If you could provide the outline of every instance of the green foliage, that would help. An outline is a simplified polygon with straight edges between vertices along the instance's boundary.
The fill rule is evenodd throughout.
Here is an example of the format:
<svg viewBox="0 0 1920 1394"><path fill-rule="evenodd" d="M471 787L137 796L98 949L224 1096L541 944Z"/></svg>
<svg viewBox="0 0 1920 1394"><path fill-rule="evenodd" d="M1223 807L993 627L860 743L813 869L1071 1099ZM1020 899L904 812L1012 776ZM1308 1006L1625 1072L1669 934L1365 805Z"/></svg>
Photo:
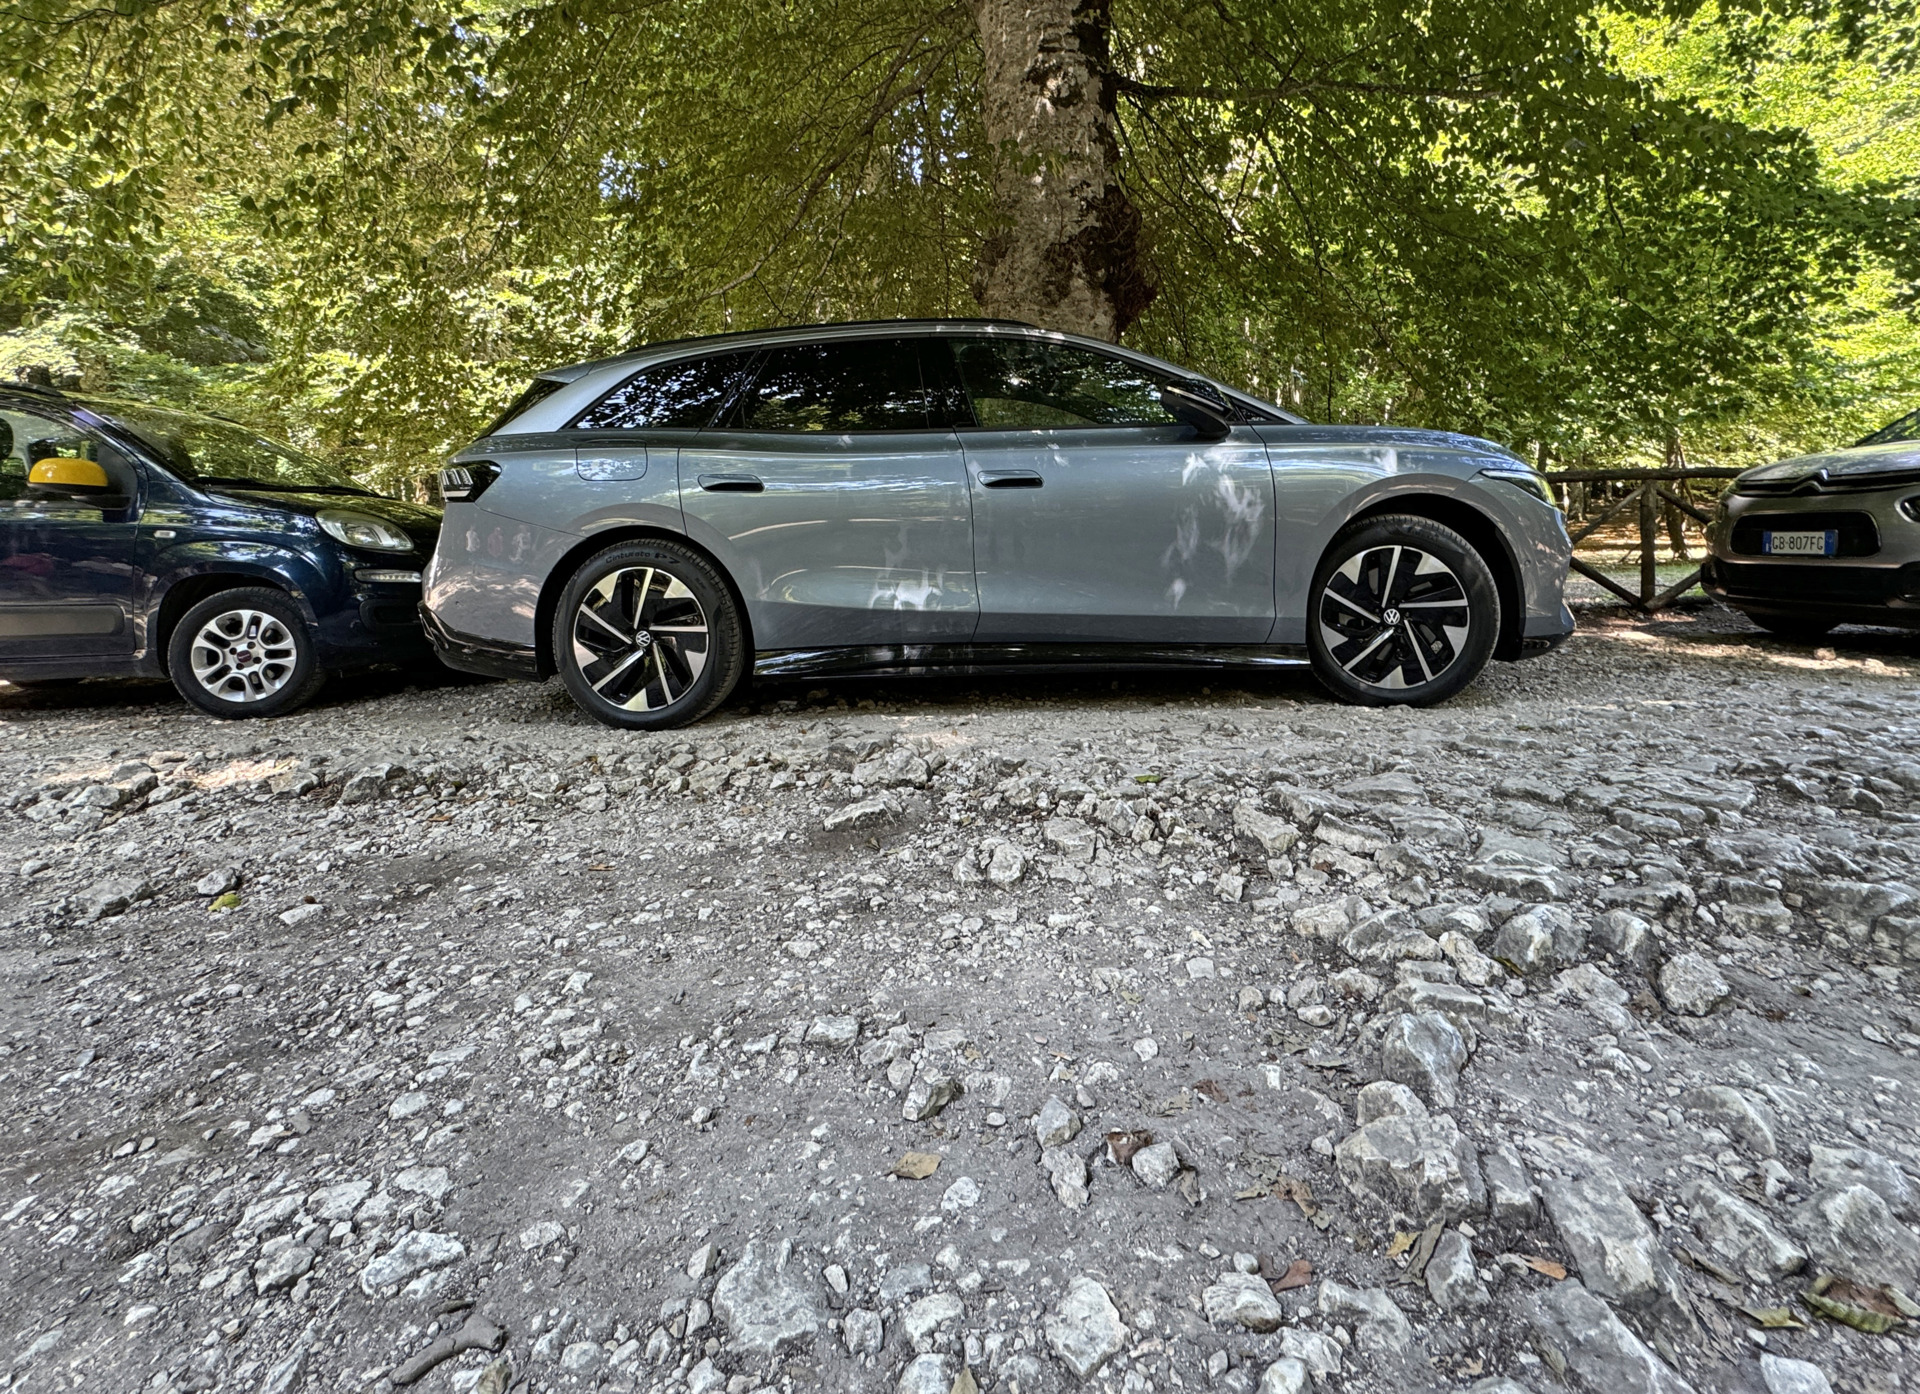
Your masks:
<svg viewBox="0 0 1920 1394"><path fill-rule="evenodd" d="M991 163L1046 154L989 149L979 127L981 69L972 6L945 0L559 0L445 11L407 0L284 0L267 10L236 0L0 0L0 317L0 374L32 364L81 381L224 411L341 454L389 485L420 476L538 368L676 334L827 318L972 312L973 262L991 227ZM1123 182L1142 213L1157 297L1130 340L1234 379L1321 420L1377 419L1483 432L1539 456L1596 463L1674 451L1739 463L1858 434L1920 390L1920 336L1909 305L1920 266L1920 98L1905 0L1843 0L1818 21L1769 5L1669 3L1615 12L1578 0L1437 7L1382 0L1342 8L1291 0L1186 7L1114 0L1111 16Z"/></svg>

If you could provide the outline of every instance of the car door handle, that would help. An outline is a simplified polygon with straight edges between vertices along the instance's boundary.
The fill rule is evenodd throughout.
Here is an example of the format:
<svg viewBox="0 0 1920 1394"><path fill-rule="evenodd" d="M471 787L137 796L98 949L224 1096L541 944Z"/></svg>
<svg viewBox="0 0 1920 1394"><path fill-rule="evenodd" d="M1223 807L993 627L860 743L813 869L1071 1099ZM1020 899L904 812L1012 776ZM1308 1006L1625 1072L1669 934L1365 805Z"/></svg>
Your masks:
<svg viewBox="0 0 1920 1394"><path fill-rule="evenodd" d="M760 478L746 474L701 474L697 478L700 489L711 492L763 492L765 486Z"/></svg>
<svg viewBox="0 0 1920 1394"><path fill-rule="evenodd" d="M1022 469L1010 470L982 470L977 473L982 487L993 489L1018 488L1043 488L1043 478L1037 471Z"/></svg>

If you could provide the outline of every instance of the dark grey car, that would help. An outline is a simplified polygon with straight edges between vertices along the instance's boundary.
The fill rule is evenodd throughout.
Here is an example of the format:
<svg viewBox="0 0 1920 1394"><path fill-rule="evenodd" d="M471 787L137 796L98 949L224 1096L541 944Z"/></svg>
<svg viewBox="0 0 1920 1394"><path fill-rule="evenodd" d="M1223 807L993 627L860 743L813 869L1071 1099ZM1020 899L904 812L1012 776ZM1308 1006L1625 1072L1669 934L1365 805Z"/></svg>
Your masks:
<svg viewBox="0 0 1920 1394"><path fill-rule="evenodd" d="M1014 323L953 320L811 326L681 341L543 373L443 474L446 522L426 579L423 612L444 662L471 671L536 678L558 671L582 708L612 725L662 727L696 719L723 701L749 666L766 676L1109 665L1306 665L1343 699L1373 704L1439 702L1467 685L1490 658L1515 659L1550 649L1573 629L1562 595L1570 549L1561 517L1541 479L1512 453L1480 439L1411 430L1312 426L1267 403L1144 354Z"/></svg>

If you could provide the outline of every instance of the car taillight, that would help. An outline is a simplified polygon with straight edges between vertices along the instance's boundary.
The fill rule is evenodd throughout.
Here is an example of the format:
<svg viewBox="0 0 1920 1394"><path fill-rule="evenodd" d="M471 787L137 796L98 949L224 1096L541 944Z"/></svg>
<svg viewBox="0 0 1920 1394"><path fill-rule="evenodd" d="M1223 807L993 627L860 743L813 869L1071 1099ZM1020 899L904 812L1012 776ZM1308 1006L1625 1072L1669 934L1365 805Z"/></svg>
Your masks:
<svg viewBox="0 0 1920 1394"><path fill-rule="evenodd" d="M442 500L447 503L468 502L476 500L499 475L500 467L491 461L479 461L445 468L440 472L439 483Z"/></svg>

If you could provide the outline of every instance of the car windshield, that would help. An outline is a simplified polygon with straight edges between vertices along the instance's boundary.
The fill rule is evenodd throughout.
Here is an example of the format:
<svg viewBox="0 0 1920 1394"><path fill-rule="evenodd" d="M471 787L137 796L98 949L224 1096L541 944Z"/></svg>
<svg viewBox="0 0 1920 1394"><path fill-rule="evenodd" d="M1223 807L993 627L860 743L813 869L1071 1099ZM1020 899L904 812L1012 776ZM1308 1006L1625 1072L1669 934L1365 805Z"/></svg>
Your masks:
<svg viewBox="0 0 1920 1394"><path fill-rule="evenodd" d="M230 484L261 489L369 493L338 467L236 424L140 404L112 403L95 407L103 417L147 446L171 471L192 482Z"/></svg>
<svg viewBox="0 0 1920 1394"><path fill-rule="evenodd" d="M1857 442L1857 446L1863 446L1920 440L1920 409L1900 418Z"/></svg>

